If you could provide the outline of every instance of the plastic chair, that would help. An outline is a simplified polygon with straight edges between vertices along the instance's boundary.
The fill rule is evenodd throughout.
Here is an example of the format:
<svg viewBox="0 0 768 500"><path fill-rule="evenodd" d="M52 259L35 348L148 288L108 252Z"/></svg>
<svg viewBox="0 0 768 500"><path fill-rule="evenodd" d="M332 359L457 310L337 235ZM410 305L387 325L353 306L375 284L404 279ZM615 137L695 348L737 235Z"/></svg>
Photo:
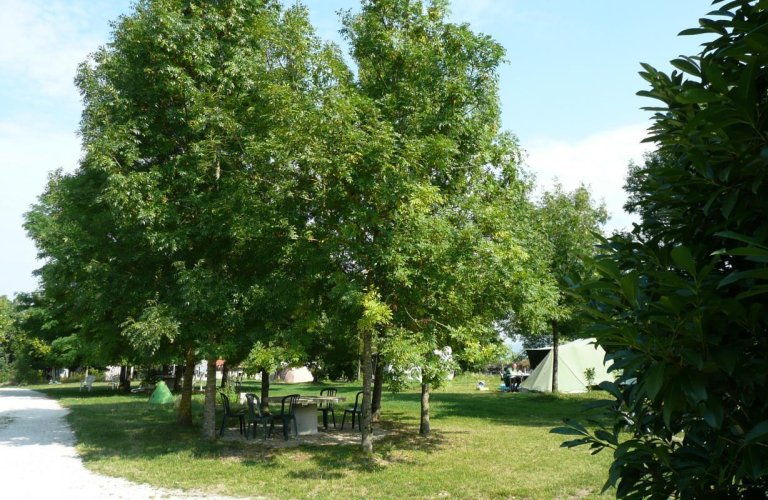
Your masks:
<svg viewBox="0 0 768 500"><path fill-rule="evenodd" d="M239 421L240 430L240 434L243 434L245 430L245 414L241 412L233 412L231 409L230 402L228 398L224 393L220 393L223 402L224 412L220 432L220 436L222 436L225 429L226 422L232 418L237 418Z"/></svg>
<svg viewBox="0 0 768 500"><path fill-rule="evenodd" d="M318 404L318 411L323 413L323 420L324 428L328 430L328 413L330 412L332 417L333 427L336 428L335 416L334 409L334 402L326 402ZM327 388L320 391L320 396L337 396L337 388Z"/></svg>
<svg viewBox="0 0 768 500"><path fill-rule="evenodd" d="M258 423L261 423L263 427L263 440L267 439L268 428L267 424L273 422L273 417L263 413L259 397L251 393L246 393L245 397L246 397L248 408L248 421L246 431L246 438L247 440L250 430L252 424L253 426L253 437L255 439Z"/></svg>
<svg viewBox="0 0 768 500"><path fill-rule="evenodd" d="M93 384L96 379L97 378L93 375L88 375L81 381L79 390L82 391L84 387L85 388L90 392Z"/></svg>
<svg viewBox="0 0 768 500"><path fill-rule="evenodd" d="M346 416L348 413L352 413L352 426L354 429L355 421L355 416L358 415L359 428L362 432L362 405L360 401L361 396L363 395L363 390L357 393L355 400L354 407L350 409L345 409L343 416L341 429L343 430L344 428Z"/></svg>
<svg viewBox="0 0 768 500"><path fill-rule="evenodd" d="M269 435L271 436L274 426L275 420L280 419L282 423L283 429L284 439L288 441L288 426L291 421L293 421L294 432L296 437L298 438L298 431L297 424L294 412L294 405L298 404L299 397L301 396L297 394L282 397L281 410L280 415L275 415L273 421L271 422Z"/></svg>

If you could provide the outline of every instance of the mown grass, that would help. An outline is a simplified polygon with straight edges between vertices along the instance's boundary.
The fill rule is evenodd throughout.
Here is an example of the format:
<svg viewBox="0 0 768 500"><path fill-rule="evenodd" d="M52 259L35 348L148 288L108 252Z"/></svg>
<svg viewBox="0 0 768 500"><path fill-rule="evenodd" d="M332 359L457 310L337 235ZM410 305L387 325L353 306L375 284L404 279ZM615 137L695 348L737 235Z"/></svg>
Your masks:
<svg viewBox="0 0 768 500"><path fill-rule="evenodd" d="M199 438L202 415L202 395L195 396L195 428L177 428L174 408L146 404L147 395L121 395L97 384L92 393L80 393L77 386L36 387L72 410L68 418L78 437L78 448L87 467L96 472L162 487L235 496L283 499L317 498L378 499L411 498L512 499L601 498L599 492L606 477L611 457L606 453L591 456L586 449L567 450L559 447L566 437L548 433L565 418L584 418L583 404L601 396L597 393L581 395L508 394L495 391L479 392L473 389L477 380L466 377L433 394L431 408L433 435L429 440L418 437L419 395L416 391L384 395L382 425L393 432L376 444L375 461L364 461L356 445L306 445L290 448L267 448L256 442L219 441L211 444ZM317 394L324 384L272 385L272 396L292 393ZM350 402L358 388L357 384L334 384ZM246 388L257 393L257 382Z"/></svg>

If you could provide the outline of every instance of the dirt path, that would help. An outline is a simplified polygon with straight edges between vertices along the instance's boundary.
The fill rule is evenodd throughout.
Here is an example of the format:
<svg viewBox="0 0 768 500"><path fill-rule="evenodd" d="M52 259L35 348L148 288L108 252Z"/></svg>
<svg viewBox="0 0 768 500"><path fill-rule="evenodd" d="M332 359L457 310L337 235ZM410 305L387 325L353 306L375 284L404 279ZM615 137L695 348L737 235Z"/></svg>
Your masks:
<svg viewBox="0 0 768 500"><path fill-rule="evenodd" d="M163 490L142 484L137 484L121 479L96 475L85 468L74 447L75 438L65 419L68 410L61 407L57 401L47 398L41 393L23 389L0 389L0 476L2 480L2 498L13 498L70 500L121 499L143 500L148 499L211 499L226 500L222 497L193 496L179 491Z"/></svg>

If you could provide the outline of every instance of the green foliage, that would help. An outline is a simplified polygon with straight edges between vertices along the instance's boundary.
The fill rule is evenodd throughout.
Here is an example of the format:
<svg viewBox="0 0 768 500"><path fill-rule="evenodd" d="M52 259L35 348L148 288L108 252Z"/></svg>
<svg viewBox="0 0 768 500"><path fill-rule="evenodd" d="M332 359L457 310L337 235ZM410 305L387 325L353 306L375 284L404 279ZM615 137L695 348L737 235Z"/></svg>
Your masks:
<svg viewBox="0 0 768 500"><path fill-rule="evenodd" d="M608 352L620 374L616 383L602 384L612 399L597 404L605 407L613 426L591 433L574 423L562 431L580 437L564 446L588 444L596 451L613 448L615 457L607 485L616 485L619 498L762 498L768 488L768 403L763 392L768 380L768 312L765 306L768 253L768 157L764 132L768 124L768 42L765 32L768 15L764 2L733 1L712 14L717 20L702 19L699 27L682 34L713 34L700 55L673 62L681 71L667 75L645 64L641 74L652 86L639 94L660 100L649 139L661 147L629 181L631 203L643 220L632 236L617 236L601 245L606 255L594 262L601 277L577 287L595 324L589 331Z"/></svg>
<svg viewBox="0 0 768 500"><path fill-rule="evenodd" d="M556 328L560 340L576 338L582 335L582 317L575 312L575 300L567 291L571 284L592 277L594 270L590 262L582 257L592 257L595 253L595 245L599 243L603 225L607 222L608 216L604 203L596 203L588 187L583 185L571 192L566 192L558 181L551 191L545 191L540 201L537 214L538 230L543 238L542 249L548 268L559 287L558 307L549 319L550 331L532 330L526 337L526 345L553 345L548 340L552 331Z"/></svg>
<svg viewBox="0 0 768 500"><path fill-rule="evenodd" d="M587 388L591 391L593 384L594 386L595 374L595 368L591 367L584 370L584 376L587 382Z"/></svg>
<svg viewBox="0 0 768 500"><path fill-rule="evenodd" d="M467 367L478 366L498 355L493 345L501 342L493 323L511 316L534 323L554 308L555 290L531 241L535 238L527 226L535 210L528 200L531 184L520 168L520 152L515 138L500 131L498 69L505 52L494 40L447 21L447 3L397 0L363 1L360 13L344 15L342 33L349 40L357 70L360 106L374 120L353 176L345 176L337 205L336 255L345 257L338 267L346 270L343 280L353 284L362 315L364 292L376 289L392 317L377 329L378 353L393 366L393 388L418 366L427 382L438 385L448 372L438 351L449 345L455 360ZM354 232L345 223L346 219L356 221Z"/></svg>

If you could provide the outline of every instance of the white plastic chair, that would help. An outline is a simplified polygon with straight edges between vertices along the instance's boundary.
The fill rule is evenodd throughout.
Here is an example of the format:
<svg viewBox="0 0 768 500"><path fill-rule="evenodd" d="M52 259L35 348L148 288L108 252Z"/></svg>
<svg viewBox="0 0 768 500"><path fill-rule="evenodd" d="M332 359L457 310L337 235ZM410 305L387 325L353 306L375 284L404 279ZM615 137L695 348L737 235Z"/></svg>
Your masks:
<svg viewBox="0 0 768 500"><path fill-rule="evenodd" d="M96 378L94 375L88 375L81 381L80 386L80 391L82 391L84 387L90 392L92 388L92 384L93 384Z"/></svg>

